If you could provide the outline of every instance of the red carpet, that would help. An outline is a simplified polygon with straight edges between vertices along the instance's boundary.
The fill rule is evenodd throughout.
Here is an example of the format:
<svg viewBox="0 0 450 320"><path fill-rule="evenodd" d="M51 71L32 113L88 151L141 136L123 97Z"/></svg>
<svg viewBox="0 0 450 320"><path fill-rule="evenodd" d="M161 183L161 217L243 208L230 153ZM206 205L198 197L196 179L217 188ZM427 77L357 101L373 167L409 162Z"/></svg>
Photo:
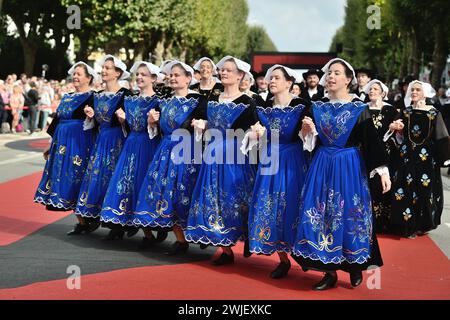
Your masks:
<svg viewBox="0 0 450 320"><path fill-rule="evenodd" d="M242 245L236 247L236 261L234 266L214 267L207 262L166 266L143 267L81 276L81 290L69 290L66 286L66 279L38 283L18 288L0 290L0 299L158 299L251 299L292 300L315 299L424 299L439 300L450 299L450 262L427 236L413 240L403 239L380 238L380 243L385 263L381 270L381 289L367 289L366 282L356 289L351 289L347 274L341 273L337 289L316 293L309 288L320 279L321 274L314 272L303 273L297 265L292 268L287 278L280 280L268 279L268 274L276 265L276 257L253 256L247 259L241 257ZM369 276L365 274L365 282Z"/></svg>
<svg viewBox="0 0 450 320"><path fill-rule="evenodd" d="M21 239L41 228L58 220L67 216L71 212L50 212L46 211L44 206L33 202L34 194L43 172L39 172L0 184L0 192L1 196L0 201L0 246L8 245Z"/></svg>
<svg viewBox="0 0 450 320"><path fill-rule="evenodd" d="M45 139L34 140L29 143L28 144L29 147L34 149L38 149L38 151L42 151L46 149L50 144L49 142L49 138L45 138Z"/></svg>
<svg viewBox="0 0 450 320"><path fill-rule="evenodd" d="M310 287L320 279L321 274L316 272L303 273L294 262L288 277L281 280L272 280L267 276L277 263L277 257L253 256L247 259L242 257L242 243L235 248L236 262L234 266L214 267L207 262L133 268L94 274L81 275L81 290L69 290L66 286L66 279L44 282L37 282L26 286L9 289L0 289L0 299L257 299L296 299L433 299L450 299L450 261L428 236L412 239L397 239L392 237L380 236L379 241L385 265L381 269L381 289L368 289L366 282L372 276L365 273L365 281L358 289L351 289L347 273L340 273L340 280L336 289L323 292L313 292ZM43 227L71 214L62 212L46 212L43 206L32 202L35 190L41 176L41 172L0 184L0 245L5 246L21 239Z"/></svg>

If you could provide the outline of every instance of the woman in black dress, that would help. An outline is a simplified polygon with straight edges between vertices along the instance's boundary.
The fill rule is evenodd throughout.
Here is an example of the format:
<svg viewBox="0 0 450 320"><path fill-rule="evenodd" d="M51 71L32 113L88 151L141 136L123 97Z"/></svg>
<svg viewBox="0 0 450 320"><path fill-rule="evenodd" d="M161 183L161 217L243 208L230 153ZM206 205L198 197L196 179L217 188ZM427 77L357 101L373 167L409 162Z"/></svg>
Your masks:
<svg viewBox="0 0 450 320"><path fill-rule="evenodd" d="M223 90L223 86L215 76L218 76L217 68L213 61L207 57L201 57L193 67L194 70L200 72L200 81L190 86L190 89L199 93L204 96L208 101L215 97L216 98L220 95Z"/></svg>
<svg viewBox="0 0 450 320"><path fill-rule="evenodd" d="M385 137L386 132L389 130L389 125L394 121L398 119L399 114L395 107L386 102L388 91L388 87L379 80L375 79L366 84L365 93L369 100L369 110L380 141L386 140L384 144L388 158L388 172L391 176L395 175L397 163L395 145L392 138ZM376 232L386 232L388 227L392 194L391 191L384 193L382 191L382 186L379 179L369 179L369 184L371 192L374 218L374 227Z"/></svg>
<svg viewBox="0 0 450 320"><path fill-rule="evenodd" d="M397 143L399 155L401 161L393 188L394 197L392 203L391 224L390 228L393 233L412 238L422 235L435 228L440 224L441 216L443 209L443 187L439 168L450 165L450 147L449 136L441 114L434 106L426 104L426 99L434 96L435 92L430 84L418 81L414 81L409 84L405 99L405 108L402 113L401 119L391 124L390 129L397 131L395 138Z"/></svg>

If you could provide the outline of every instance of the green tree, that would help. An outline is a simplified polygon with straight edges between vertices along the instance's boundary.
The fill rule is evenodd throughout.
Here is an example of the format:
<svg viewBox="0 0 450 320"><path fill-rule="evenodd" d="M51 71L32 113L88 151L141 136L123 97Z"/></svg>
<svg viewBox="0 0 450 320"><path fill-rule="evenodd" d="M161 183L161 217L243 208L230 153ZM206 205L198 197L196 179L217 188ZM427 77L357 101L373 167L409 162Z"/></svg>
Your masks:
<svg viewBox="0 0 450 320"><path fill-rule="evenodd" d="M248 31L247 50L247 60L250 60L251 54L258 51L277 51L276 47L263 26L250 26Z"/></svg>
<svg viewBox="0 0 450 320"><path fill-rule="evenodd" d="M66 15L65 10L58 1L46 0L35 1L33 0L8 0L3 3L2 14L9 16L16 25L21 44L24 57L24 72L30 75L33 73L36 53L39 47L50 40L56 41L54 50L58 53L57 58L60 63L63 60L69 43L68 34L66 27Z"/></svg>
<svg viewBox="0 0 450 320"><path fill-rule="evenodd" d="M343 43L344 51L339 55L357 66L366 66L376 70L388 79L398 76L403 77L408 74L418 75L424 65L432 64L433 69L432 78L432 84L437 87L440 81L440 76L445 66L447 56L449 52L449 30L448 17L450 2L442 0L428 2L417 0L348 0L344 25L341 29L337 30L330 49L334 52L336 43ZM366 24L368 14L365 8L375 3L381 10L381 29L370 30Z"/></svg>

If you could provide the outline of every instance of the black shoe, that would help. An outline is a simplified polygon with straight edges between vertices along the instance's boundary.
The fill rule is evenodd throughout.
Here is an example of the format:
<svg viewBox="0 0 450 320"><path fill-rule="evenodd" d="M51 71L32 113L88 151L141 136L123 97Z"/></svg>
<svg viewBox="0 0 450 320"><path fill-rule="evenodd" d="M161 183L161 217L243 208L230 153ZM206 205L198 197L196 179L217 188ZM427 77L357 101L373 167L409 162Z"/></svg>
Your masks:
<svg viewBox="0 0 450 320"><path fill-rule="evenodd" d="M217 259L213 261L213 265L219 266L224 265L233 264L234 262L234 254L229 255L225 253L222 253L220 257Z"/></svg>
<svg viewBox="0 0 450 320"><path fill-rule="evenodd" d="M200 243L199 248L200 246L200 249L204 250L205 249L210 245L208 244Z"/></svg>
<svg viewBox="0 0 450 320"><path fill-rule="evenodd" d="M252 252L250 252L249 247L249 240L247 239L244 244L244 249L243 256L247 258L251 256L252 254Z"/></svg>
<svg viewBox="0 0 450 320"><path fill-rule="evenodd" d="M67 233L67 235L78 235L83 233L84 232L88 232L88 228L89 228L87 224L82 225L79 223L77 223L72 230Z"/></svg>
<svg viewBox="0 0 450 320"><path fill-rule="evenodd" d="M360 285L362 283L363 279L362 271L353 271L351 272L350 273L350 279L352 287L356 287Z"/></svg>
<svg viewBox="0 0 450 320"><path fill-rule="evenodd" d="M285 277L288 273L291 267L291 263L290 262L286 263L284 262L280 262L276 269L275 269L271 272L270 277L273 279L280 279Z"/></svg>
<svg viewBox="0 0 450 320"><path fill-rule="evenodd" d="M170 250L164 254L172 256L175 255L182 254L186 253L189 247L189 243L187 242L181 243L183 242L176 241L172 246Z"/></svg>
<svg viewBox="0 0 450 320"><path fill-rule="evenodd" d="M154 246L156 243L157 242L155 238L153 237L151 238L143 237L141 244L138 247L138 251L146 250Z"/></svg>
<svg viewBox="0 0 450 320"><path fill-rule="evenodd" d="M158 232L157 230L156 242L159 243L163 242L167 237L168 235L168 231L160 230Z"/></svg>
<svg viewBox="0 0 450 320"><path fill-rule="evenodd" d="M98 221L94 222L87 223L88 225L88 233L94 232L96 230L100 227L100 222L96 222Z"/></svg>
<svg viewBox="0 0 450 320"><path fill-rule="evenodd" d="M338 278L337 275L337 273L335 272L329 273L331 272L326 272L326 273L322 280L316 284L313 288L313 290L320 291L326 290L332 288L336 286Z"/></svg>
<svg viewBox="0 0 450 320"><path fill-rule="evenodd" d="M103 237L102 240L109 240L122 239L125 232L123 230L117 229L111 229L107 236Z"/></svg>
<svg viewBox="0 0 450 320"><path fill-rule="evenodd" d="M139 228L134 228L127 231L127 237L130 238L137 234L139 230Z"/></svg>

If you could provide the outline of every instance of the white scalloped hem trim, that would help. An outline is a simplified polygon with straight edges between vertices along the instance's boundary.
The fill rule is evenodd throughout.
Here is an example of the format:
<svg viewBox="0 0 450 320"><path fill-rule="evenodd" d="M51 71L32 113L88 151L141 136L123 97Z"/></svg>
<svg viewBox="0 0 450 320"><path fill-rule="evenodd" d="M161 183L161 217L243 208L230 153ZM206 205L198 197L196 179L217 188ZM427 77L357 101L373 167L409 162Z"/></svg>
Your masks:
<svg viewBox="0 0 450 320"><path fill-rule="evenodd" d="M81 212L79 209L75 209L74 212L77 215L79 215L85 218L99 218L100 214L100 210L98 213L85 212Z"/></svg>
<svg viewBox="0 0 450 320"><path fill-rule="evenodd" d="M340 264L344 262L346 262L352 264L363 264L367 262L370 257L370 256L365 258L363 257L359 257L356 260L350 259L343 257L334 257L334 258L330 260L319 257L315 253L309 254L303 254L301 251L293 249L292 254L296 256L300 256L304 258L322 262L324 264ZM354 261L349 261L352 260Z"/></svg>
<svg viewBox="0 0 450 320"><path fill-rule="evenodd" d="M329 101L325 102L321 101L316 101L312 102L312 104L317 106L320 107L327 104L338 108L345 105L349 104L353 104L357 106L358 107L363 107L368 106L367 104L361 101L357 101L353 102L353 101L343 103L341 102L336 102L334 103Z"/></svg>
<svg viewBox="0 0 450 320"><path fill-rule="evenodd" d="M188 98L184 97L178 97L174 96L172 97L160 99L162 102L169 103L173 100L177 100L181 102L182 104L193 103L195 102L196 104L199 100L199 98L193 97Z"/></svg>
<svg viewBox="0 0 450 320"><path fill-rule="evenodd" d="M239 241L244 241L245 239L242 235L238 240L233 240L226 238L224 239L219 242L214 242L216 241L212 240L205 236L200 237L202 238L197 238L196 236L195 240L191 235L185 234L185 237L186 241L196 243L196 244L201 243L206 245L221 246L234 246Z"/></svg>
<svg viewBox="0 0 450 320"><path fill-rule="evenodd" d="M124 101L136 101L141 100L146 102L150 102L155 99L159 99L158 98L155 92L155 94L151 96L149 96L133 95L124 97Z"/></svg>
<svg viewBox="0 0 450 320"><path fill-rule="evenodd" d="M249 251L253 253L258 254L271 255L277 252L283 252L289 254L293 251L289 248L280 248L268 249L266 250L260 247L259 247L252 249L251 247Z"/></svg>
<svg viewBox="0 0 450 320"><path fill-rule="evenodd" d="M117 225L126 226L130 226L134 227L134 226L131 220L127 221L124 223L119 219L116 217L109 218L105 218L105 217L100 215L100 221L107 223L112 223Z"/></svg>
<svg viewBox="0 0 450 320"><path fill-rule="evenodd" d="M171 221L165 224L160 223L156 222L150 223L142 223L142 221L138 219L134 219L133 221L133 225L136 227L140 227L147 228L147 227L152 228L172 228L175 224L184 230L185 230L187 226L185 224L184 226L178 221Z"/></svg>
<svg viewBox="0 0 450 320"><path fill-rule="evenodd" d="M99 92L94 92L94 97L98 98L105 97L112 97L119 96L123 95L124 92L123 91L119 91L114 93L112 92L108 92L103 91Z"/></svg>
<svg viewBox="0 0 450 320"><path fill-rule="evenodd" d="M282 112L287 113L296 110L296 109L305 108L305 105L301 104L297 104L299 105L291 106L286 106L282 108L274 106L265 108L266 107L258 106L256 107L257 111L268 114L278 112Z"/></svg>
<svg viewBox="0 0 450 320"><path fill-rule="evenodd" d="M208 107L211 103L211 105L218 107L216 106L222 105L226 105L229 107L231 107L231 109L242 108L244 109L248 107L248 105L244 103L239 103L237 104L233 102L226 102L212 101L208 101ZM237 97L236 99L238 99Z"/></svg>
<svg viewBox="0 0 450 320"><path fill-rule="evenodd" d="M45 205L50 205L57 208L69 210L73 210L76 208L76 204L70 205L71 206L66 206L60 202L56 203L49 199L45 200L41 197L35 197L34 200L35 203L39 203Z"/></svg>

